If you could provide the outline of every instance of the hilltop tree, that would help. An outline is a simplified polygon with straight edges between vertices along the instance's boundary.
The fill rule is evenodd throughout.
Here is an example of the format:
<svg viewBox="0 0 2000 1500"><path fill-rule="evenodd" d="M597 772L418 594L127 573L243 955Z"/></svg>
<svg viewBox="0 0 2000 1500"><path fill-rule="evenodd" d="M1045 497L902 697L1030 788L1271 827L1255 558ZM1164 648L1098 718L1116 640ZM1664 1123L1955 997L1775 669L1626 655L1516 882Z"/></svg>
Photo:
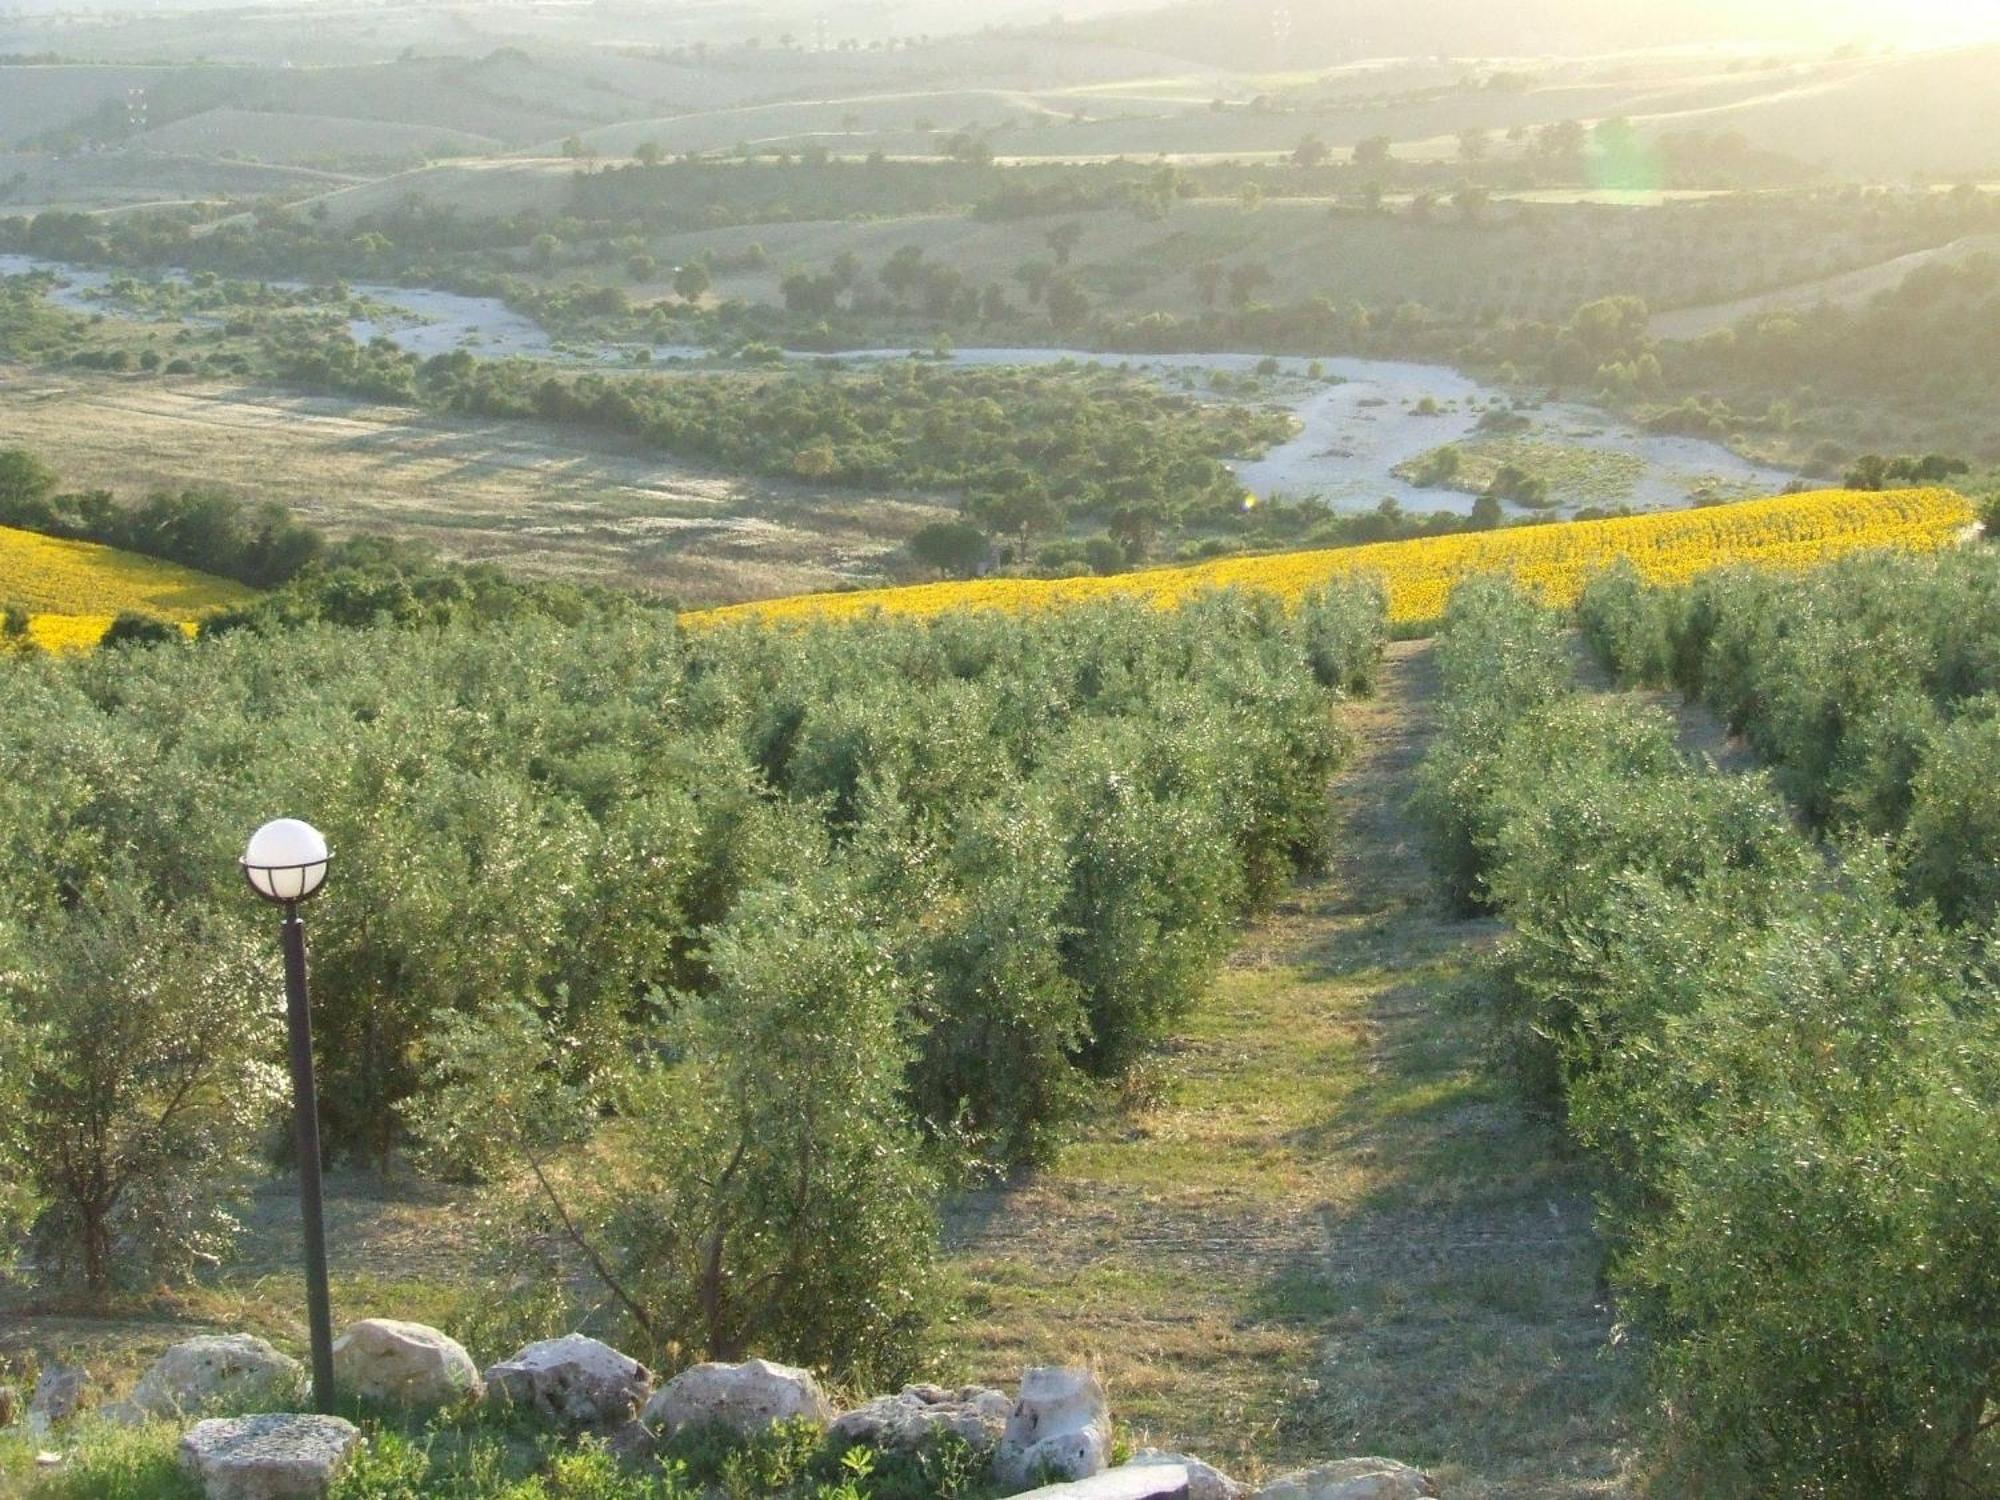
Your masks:
<svg viewBox="0 0 2000 1500"><path fill-rule="evenodd" d="M962 130L949 137L944 146L944 154L952 160L965 165L978 166L991 166L996 156L991 145L983 136L971 130Z"/></svg>
<svg viewBox="0 0 2000 1500"><path fill-rule="evenodd" d="M1032 260L1017 266L1013 277L1026 289L1031 305L1044 301L1049 285L1056 275L1056 268L1052 262L1041 260Z"/></svg>
<svg viewBox="0 0 2000 1500"><path fill-rule="evenodd" d="M1089 318L1091 310L1089 299L1073 279L1065 276L1051 280L1046 291L1045 299L1051 321L1058 330L1069 331L1081 327Z"/></svg>
<svg viewBox="0 0 2000 1500"><path fill-rule="evenodd" d="M1476 126L1463 129L1458 136L1458 147L1461 161L1468 165L1475 165L1486 160L1490 152L1490 134L1485 128Z"/></svg>
<svg viewBox="0 0 2000 1500"><path fill-rule="evenodd" d="M920 246L904 245L896 250L884 264L878 274L878 279L897 301L901 301L917 288L923 278L925 269L924 255Z"/></svg>
<svg viewBox="0 0 2000 1500"><path fill-rule="evenodd" d="M711 289L712 279L708 265L704 261L696 260L685 263L676 269L673 279L673 286L676 294L688 303L696 303Z"/></svg>
<svg viewBox="0 0 2000 1500"><path fill-rule="evenodd" d="M1353 148L1351 158L1353 166L1365 172L1384 174L1392 167L1391 140L1387 135L1376 135L1357 142Z"/></svg>
<svg viewBox="0 0 2000 1500"><path fill-rule="evenodd" d="M1332 149L1319 135L1310 135L1302 140L1292 152L1293 165L1307 169L1320 167L1331 161Z"/></svg>
<svg viewBox="0 0 2000 1500"><path fill-rule="evenodd" d="M37 529L33 518L44 509L58 482L58 476L27 449L0 449L0 523Z"/></svg>
<svg viewBox="0 0 2000 1500"><path fill-rule="evenodd" d="M1262 262L1253 261L1241 263L1228 269L1228 282L1231 302L1239 308L1246 308L1258 292L1272 285L1275 279L1269 267Z"/></svg>
<svg viewBox="0 0 2000 1500"><path fill-rule="evenodd" d="M637 161L644 166L653 167L661 165L665 157L664 147L658 141L648 140L638 144L634 154Z"/></svg>
<svg viewBox="0 0 2000 1500"><path fill-rule="evenodd" d="M1058 267L1068 267L1083 238L1083 227L1075 221L1068 221L1050 229L1045 238L1055 256Z"/></svg>

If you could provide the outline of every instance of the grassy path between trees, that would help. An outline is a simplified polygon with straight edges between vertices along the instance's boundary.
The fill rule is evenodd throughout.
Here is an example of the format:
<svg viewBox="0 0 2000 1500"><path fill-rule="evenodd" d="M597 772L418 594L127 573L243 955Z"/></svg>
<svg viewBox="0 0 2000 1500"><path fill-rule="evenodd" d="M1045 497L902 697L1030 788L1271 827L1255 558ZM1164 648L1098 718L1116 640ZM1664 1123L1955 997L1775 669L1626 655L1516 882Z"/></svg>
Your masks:
<svg viewBox="0 0 2000 1500"><path fill-rule="evenodd" d="M1070 1148L1053 1172L960 1205L951 1222L951 1263L964 1288L964 1320L946 1333L965 1376L1007 1385L1025 1362L1090 1357L1135 1440L1180 1446L1250 1477L1290 1463L1370 1452L1428 1466L1457 1500L1625 1495L1630 1361L1607 1349L1611 1331L1581 1171L1562 1157L1552 1129L1526 1115L1482 1052L1475 956L1498 935L1496 924L1453 920L1438 910L1405 808L1433 723L1437 686L1429 642L1392 645L1378 697L1342 710L1356 750L1332 791L1340 831L1335 867L1253 927L1172 1054L1136 1087L1137 1099Z"/></svg>
<svg viewBox="0 0 2000 1500"><path fill-rule="evenodd" d="M947 1258L960 1292L960 1320L939 1331L952 1374L1011 1388L1025 1363L1090 1359L1101 1369L1132 1440L1188 1449L1248 1479L1312 1460L1374 1451L1431 1468L1456 1500L1551 1500L1628 1494L1630 1361L1613 1352L1583 1176L1483 1054L1476 956L1500 934L1497 923L1456 921L1438 910L1405 805L1432 727L1437 689L1429 642L1392 645L1379 696L1341 710L1355 750L1331 794L1339 829L1335 866L1253 927L1172 1050L1045 1175L954 1206ZM288 1179L271 1178L255 1196L242 1255L219 1281L92 1316L54 1307L0 1303L0 1361L38 1349L83 1361L117 1390L165 1345L198 1331L245 1329L300 1351L296 1207ZM388 1311L473 1332L481 1208L458 1193L343 1171L330 1183L336 1321ZM481 1342L498 1349L517 1333L493 1328Z"/></svg>

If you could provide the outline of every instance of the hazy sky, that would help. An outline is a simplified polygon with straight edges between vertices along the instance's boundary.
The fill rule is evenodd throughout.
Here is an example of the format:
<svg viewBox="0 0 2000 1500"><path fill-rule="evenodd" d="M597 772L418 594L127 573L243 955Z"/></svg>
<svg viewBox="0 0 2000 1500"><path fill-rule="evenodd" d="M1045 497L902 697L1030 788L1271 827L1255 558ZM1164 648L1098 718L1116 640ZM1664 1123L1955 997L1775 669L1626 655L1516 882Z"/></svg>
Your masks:
<svg viewBox="0 0 2000 1500"><path fill-rule="evenodd" d="M2000 0L1827 0L1802 9L1822 26L1887 37L1921 45L2000 38ZM1788 20L1801 9L1793 0L1782 0ZM1755 3L1744 8L1754 11Z"/></svg>

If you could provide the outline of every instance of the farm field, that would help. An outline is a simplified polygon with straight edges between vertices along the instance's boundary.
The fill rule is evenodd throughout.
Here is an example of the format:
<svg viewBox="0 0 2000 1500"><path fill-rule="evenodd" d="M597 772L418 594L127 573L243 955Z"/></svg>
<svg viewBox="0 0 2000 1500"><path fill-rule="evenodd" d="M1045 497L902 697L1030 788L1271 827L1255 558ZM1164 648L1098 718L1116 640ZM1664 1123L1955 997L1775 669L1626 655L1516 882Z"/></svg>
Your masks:
<svg viewBox="0 0 2000 1500"><path fill-rule="evenodd" d="M504 561L529 576L572 578L638 587L701 604L838 586L852 576L875 577L905 537L945 512L921 503L713 472L540 424L426 417L406 409L226 383L139 384L66 372L58 376L0 367L0 442L61 454L68 482L140 494L153 486L211 482L288 505L302 519L337 535L376 530L428 543L447 559Z"/></svg>
<svg viewBox="0 0 2000 1500"><path fill-rule="evenodd" d="M96 644L118 613L132 612L170 623L192 626L206 615L249 600L254 591L236 583L174 564L84 541L65 540L0 525L0 604L27 611L30 639L49 649L87 648Z"/></svg>
<svg viewBox="0 0 2000 1500"><path fill-rule="evenodd" d="M2000 98L1999 0L506 0L14 0L0 15L0 1500L245 1500L216 1464L268 1465L290 1500L1036 1500L1101 1479L1123 1500L1994 1500L2000 1493ZM258 898L263 866L326 872L302 925ZM311 1101L327 1191L326 1260L313 1247Z"/></svg>
<svg viewBox="0 0 2000 1500"><path fill-rule="evenodd" d="M1210 590L1234 588L1271 592L1292 601L1333 579L1375 574L1388 585L1390 622L1408 627L1436 620L1458 580L1484 574L1513 574L1551 604L1573 604L1591 573L1626 558L1648 579L1672 582L1731 562L1776 569L1808 567L1854 551L1886 547L1928 550L1951 544L1976 520L1971 502L1946 489L1885 493L1826 491L1652 516L1528 527L1315 552L1226 559L1188 567L1101 577L1054 580L999 579L814 596L732 606L688 616L690 622L712 624L748 619L836 618L876 612L926 616L964 609L1037 610L1104 596L1135 595L1165 606Z"/></svg>

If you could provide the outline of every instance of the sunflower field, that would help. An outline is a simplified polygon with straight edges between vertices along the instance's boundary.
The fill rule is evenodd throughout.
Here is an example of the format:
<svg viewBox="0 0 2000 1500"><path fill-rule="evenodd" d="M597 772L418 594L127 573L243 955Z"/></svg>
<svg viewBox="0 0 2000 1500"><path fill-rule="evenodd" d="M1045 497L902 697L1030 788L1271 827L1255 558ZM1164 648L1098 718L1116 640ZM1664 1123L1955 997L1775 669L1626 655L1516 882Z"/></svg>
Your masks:
<svg viewBox="0 0 2000 1500"><path fill-rule="evenodd" d="M0 526L0 605L24 609L30 618L29 637L48 650L87 649L97 644L120 613L132 613L187 626L214 612L248 601L256 592L242 585L165 561L88 542L62 539L24 530Z"/></svg>
<svg viewBox="0 0 2000 1500"><path fill-rule="evenodd" d="M1550 605L1573 605L1591 575L1624 558L1651 582L1679 582L1725 564L1746 564L1778 570L1804 569L1857 551L1881 549L1928 551L1950 544L1977 520L1973 504L1946 488L1887 492L1822 491L1702 509L1590 522L1556 523L1319 551L1221 559L1190 566L1108 576L1044 580L1004 578L803 596L729 606L682 617L689 623L841 617L878 611L926 616L962 609L1036 610L1108 595L1141 594L1165 608L1204 591L1235 588L1274 593L1290 602L1342 576L1376 574L1388 584L1391 623L1408 627L1440 619L1455 585L1469 576L1512 575Z"/></svg>

